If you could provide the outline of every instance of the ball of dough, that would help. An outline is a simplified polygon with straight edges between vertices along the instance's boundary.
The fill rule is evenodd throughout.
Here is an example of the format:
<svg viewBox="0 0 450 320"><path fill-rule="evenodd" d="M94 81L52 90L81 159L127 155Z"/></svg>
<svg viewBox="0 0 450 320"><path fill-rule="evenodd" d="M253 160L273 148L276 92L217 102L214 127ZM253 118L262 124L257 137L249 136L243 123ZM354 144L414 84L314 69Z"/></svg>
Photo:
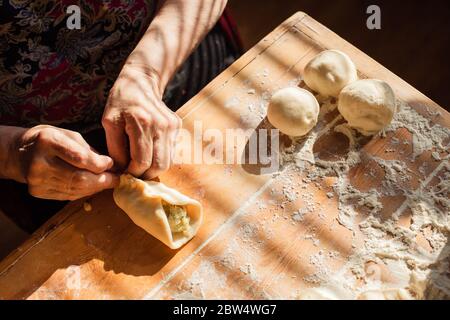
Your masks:
<svg viewBox="0 0 450 320"><path fill-rule="evenodd" d="M285 134L292 136L302 136L308 133L317 123L319 112L319 105L313 94L306 90L296 87L290 87L281 89L274 93L269 104L267 117L271 124Z"/></svg>
<svg viewBox="0 0 450 320"><path fill-rule="evenodd" d="M304 76L304 80L308 87L324 96L328 96L337 97L342 89L348 84L358 79L356 67L350 58L343 52L336 50L327 50L320 53L309 62L305 68Z"/></svg>
<svg viewBox="0 0 450 320"><path fill-rule="evenodd" d="M338 109L349 125L365 135L371 135L375 134L390 124L395 112L396 106L396 101L394 93L391 87L384 81L372 79L359 80L348 85L342 90L339 96Z"/></svg>

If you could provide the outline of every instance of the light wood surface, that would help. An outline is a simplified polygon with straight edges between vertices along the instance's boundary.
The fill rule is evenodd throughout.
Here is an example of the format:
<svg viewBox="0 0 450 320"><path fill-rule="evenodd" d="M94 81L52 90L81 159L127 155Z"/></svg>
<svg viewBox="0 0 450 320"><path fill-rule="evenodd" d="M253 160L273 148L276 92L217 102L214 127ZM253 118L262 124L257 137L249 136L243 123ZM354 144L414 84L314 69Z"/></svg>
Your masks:
<svg viewBox="0 0 450 320"><path fill-rule="evenodd" d="M200 201L204 205L205 218L204 223L196 237L179 251L171 250L136 226L114 203L110 191L99 194L89 199L93 209L90 213L83 211L83 200L72 202L54 217L28 241L0 263L0 299L88 299L199 298L290 298L293 291L310 286L303 278L314 273L314 269L305 258L323 248L339 252L342 259L338 259L328 267L335 271L352 251L351 243L352 232L336 223L338 201L325 195L332 190L333 178L325 179L321 185L309 184L306 189L314 194L314 201L321 203L326 216L310 215L300 224L284 219L283 215L301 205L301 198L283 208L278 205L283 200L280 191L283 187L279 176L255 174L254 168L237 165L183 165L174 167L160 178L162 182ZM393 87L398 97L427 118L431 115L423 106L442 113L436 121L446 127L450 126L450 115L432 101L350 44L305 14L300 12L283 23L213 81L178 111L185 128L192 129L194 120L203 120L203 128L240 128L249 121L241 116L248 113L248 103L261 103L261 96L292 83L301 76L305 64L322 49L332 48L344 51L353 59L361 76L385 80ZM391 141L387 139L373 139L364 146L364 152L392 159L406 157L413 151L406 148L404 153L384 153ZM349 178L355 187L365 190L378 182L365 179L364 173L373 164L363 161L351 170ZM326 156L345 147L345 136L336 134L316 146L315 151ZM431 174L440 164L425 153L414 162L407 162L412 172L417 172L420 165L428 161L427 174ZM384 208L380 214L388 216L402 205L403 197L383 199ZM288 167L281 175L288 175L294 182L303 180L308 173L291 172ZM320 246L298 236L306 234L313 230L320 241ZM235 96L240 102L233 108L228 107ZM256 94L247 94L246 87L251 84ZM396 135L408 137L407 131L399 129ZM410 185L412 190L419 185L416 181ZM257 126L259 121L250 121Z"/></svg>

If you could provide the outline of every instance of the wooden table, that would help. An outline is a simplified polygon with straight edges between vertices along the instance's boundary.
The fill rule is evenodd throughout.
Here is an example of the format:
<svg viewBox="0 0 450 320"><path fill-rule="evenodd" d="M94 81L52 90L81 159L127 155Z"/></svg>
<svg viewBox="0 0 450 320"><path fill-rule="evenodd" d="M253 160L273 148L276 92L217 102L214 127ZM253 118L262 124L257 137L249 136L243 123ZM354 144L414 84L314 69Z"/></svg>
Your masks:
<svg viewBox="0 0 450 320"><path fill-rule="evenodd" d="M87 212L83 209L84 200L72 202L35 233L30 239L0 263L0 299L125 299L178 298L296 298L296 292L315 285L308 278L318 271L308 258L320 252L337 252L338 259L331 259L328 268L337 270L354 249L351 242L356 233L336 222L338 215L338 201L332 195L333 176L314 181L308 180L308 172L294 171L288 167L278 175L269 174L263 175L249 167L237 165L178 165L160 177L161 181L200 201L204 207L205 216L204 223L196 237L180 250L173 251L133 224L125 214L114 204L111 191L103 192L89 199L94 210ZM376 62L304 13L299 12L283 23L220 75L178 111L186 128L192 129L194 120L203 120L203 128L257 128L262 120L252 116L251 108L258 107L275 89L298 83L307 62L320 51L329 48L339 49L347 53L357 65L360 76L385 80L393 87L398 98L427 118L440 113L431 120L447 128L450 123L450 115L429 99ZM311 211L302 219L291 219L291 214L306 204L302 197L289 201L283 191L286 186L282 176L287 176L298 185L302 185L301 193L312 192L314 204L320 204L320 212ZM387 138L373 138L363 146L361 152L391 159L407 157L412 151L406 147L405 152L385 152L392 142L393 135ZM428 151L412 162L408 162L409 171L417 173L421 164L427 163L425 175L417 180L429 181L440 174L438 169L447 164L447 160L435 161ZM321 140L314 148L315 154L333 158L333 150L341 152L349 147L344 135L330 134L329 141ZM366 191L379 177L370 182L364 174L372 165L369 160L363 160L349 171L349 178L355 188ZM382 200L383 208L379 214L387 216L402 208L405 198L393 196ZM322 118L322 123L337 124L338 112L334 111ZM397 138L409 139L408 132L403 128L394 133ZM411 183L411 190L418 187L419 183ZM314 233L315 238L304 236ZM324 125L325 130L333 129Z"/></svg>

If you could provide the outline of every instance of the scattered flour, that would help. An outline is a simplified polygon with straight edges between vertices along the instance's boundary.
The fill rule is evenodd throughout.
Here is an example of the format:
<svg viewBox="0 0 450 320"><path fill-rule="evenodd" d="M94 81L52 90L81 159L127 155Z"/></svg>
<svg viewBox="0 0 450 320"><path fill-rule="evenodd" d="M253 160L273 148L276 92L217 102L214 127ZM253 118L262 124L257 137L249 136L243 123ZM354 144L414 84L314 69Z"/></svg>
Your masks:
<svg viewBox="0 0 450 320"><path fill-rule="evenodd" d="M364 237L353 238L353 252L339 271L331 273L327 268L322 251L310 257L310 263L316 267L316 272L303 279L316 287L302 291L293 298L354 299L374 298L397 299L450 298L450 251L449 246L450 224L450 169L447 161L443 161L435 173L440 173L439 181L432 187L427 186L430 181L422 182L416 191L411 191L411 179L418 178L403 160L387 160L367 154L359 146L360 141L357 133L344 125L338 125L335 130L344 134L350 141L350 148L346 159L337 161L326 161L316 158L312 151L312 147L319 136L315 131L304 140L299 148L294 144L285 152L283 160L286 166L292 163L305 172L314 172L314 177L319 180L331 175L336 177L337 181L333 187L334 193L326 193L329 198L335 196L338 200L338 222L355 233L360 233ZM391 125L381 135L405 127L412 135L413 152L408 160L413 161L424 152L431 151L431 156L437 161L442 160L441 153L448 154L449 130L432 123L408 106L399 102L399 111ZM348 176L349 170L363 161L374 161L384 172L381 186L362 192L350 184ZM368 278L364 267L370 260L385 265L398 281L397 283L386 283ZM383 206L381 201L383 197L400 195L406 198L402 206L388 218L380 216ZM398 220L405 211L410 212L410 226L398 226ZM429 174L429 163L422 163L418 171L424 178ZM431 249L427 250L417 244L417 239L420 235L424 236ZM302 221L305 211L298 210L291 215L294 220ZM401 144L400 140L394 137L392 144ZM366 176L375 177L376 172L368 172ZM314 181L307 177L305 183ZM364 217L359 216L364 212Z"/></svg>
<svg viewBox="0 0 450 320"><path fill-rule="evenodd" d="M256 200L256 208L261 212L268 212L274 207L282 208L283 214L278 211L255 224L239 223L236 238L229 243L231 247L211 262L203 262L192 275L181 284L179 298L191 298L215 297L204 293L205 287L203 281L213 279L215 289L226 286L226 277L216 267L216 263L229 272L237 271L259 284L260 278L256 272L255 262L251 259L252 253L261 248L265 241L272 241L272 233L267 224L287 220L295 225L306 224L305 215L316 214L323 220L327 214L308 189L312 185L320 189L327 177L333 177L332 192L326 192L327 201L337 201L338 215L328 229L333 230L340 225L351 231L352 237L351 251L348 257L336 251L325 249L324 245L317 237L315 227L309 227L303 238L312 242L318 252L306 258L310 267L316 270L301 279L314 288L298 289L289 296L295 299L341 299L388 298L401 299L450 298L450 214L450 177L448 141L450 136L449 130L431 122L405 104L398 101L398 111L391 125L376 137L382 139L390 133L402 129L408 130L412 136L409 141L393 137L390 141L392 148L386 148L386 156L395 157L397 146L412 144L412 151L407 162L399 160L388 160L368 154L364 149L364 138L347 126L338 124L343 119L338 115L330 122L319 124L305 137L292 139L290 146L282 149L281 172L273 174L273 178L282 184L281 188L271 190L271 200ZM270 92L258 89L258 95L250 82L243 85L244 98L232 97L225 104L226 109L244 105L248 109L239 116L244 127L254 128L264 122ZM349 150L344 158L332 161L323 160L314 153L314 145L319 138L332 129L343 134L349 139ZM375 178L382 179L380 186L369 188L363 192L352 185L349 172L358 165L369 161L374 162L378 168L369 170L362 175L369 181ZM317 96L321 106L320 119L336 110L336 100ZM426 162L417 164L417 173L409 168L423 152L429 152L436 163ZM261 299L279 297L250 285L244 289ZM386 197L404 197L398 208L384 208L382 200ZM257 83L270 80L268 69L256 75ZM303 173L303 181L295 183L288 169ZM243 245L247 246L246 259L238 262L234 256L236 252L244 252ZM383 267L393 275L391 280L381 280ZM343 263L336 270L330 270L330 262L338 259ZM412 183L419 179L419 187L413 192ZM291 80L288 85L297 85L301 78ZM419 245L419 238L424 240L429 248ZM301 207L291 208L296 201L302 202ZM279 273L276 278L281 281L287 274ZM433 180L426 178L438 173L440 177ZM431 117L442 116L427 109ZM407 223L399 224L400 219L406 219ZM379 178L378 169L385 173ZM265 239L258 240L261 234L265 234Z"/></svg>
<svg viewBox="0 0 450 320"><path fill-rule="evenodd" d="M437 124L432 124L430 121L419 114L413 109L407 105L399 101L397 105L397 114L389 127L385 130L386 132L395 131L400 128L406 128L413 136L412 140L413 148L413 153L410 160L412 161L421 154L426 151L432 150L433 148L444 149L447 153L448 151L446 144L449 138L450 130Z"/></svg>

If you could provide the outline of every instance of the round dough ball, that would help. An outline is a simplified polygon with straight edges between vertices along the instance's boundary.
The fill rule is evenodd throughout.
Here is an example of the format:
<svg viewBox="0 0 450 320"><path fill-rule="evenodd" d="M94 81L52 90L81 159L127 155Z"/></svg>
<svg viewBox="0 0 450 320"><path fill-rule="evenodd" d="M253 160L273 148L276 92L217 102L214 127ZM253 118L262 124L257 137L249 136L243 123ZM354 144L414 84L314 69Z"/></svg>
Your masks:
<svg viewBox="0 0 450 320"><path fill-rule="evenodd" d="M306 90L296 87L290 87L281 89L274 93L269 104L267 117L271 124L285 134L292 136L302 136L308 133L317 123L319 112L319 104L313 94Z"/></svg>
<svg viewBox="0 0 450 320"><path fill-rule="evenodd" d="M355 66L351 59L343 52L336 50L327 50L320 53L309 62L305 68L304 76L304 80L308 87L324 96L328 96L337 97L342 89L348 84L357 80L357 71Z"/></svg>
<svg viewBox="0 0 450 320"><path fill-rule="evenodd" d="M365 135L373 135L389 125L394 115L396 107L396 102L395 95L391 87L384 81L372 79L359 80L348 85L342 90L339 96L338 109L349 125Z"/></svg>

